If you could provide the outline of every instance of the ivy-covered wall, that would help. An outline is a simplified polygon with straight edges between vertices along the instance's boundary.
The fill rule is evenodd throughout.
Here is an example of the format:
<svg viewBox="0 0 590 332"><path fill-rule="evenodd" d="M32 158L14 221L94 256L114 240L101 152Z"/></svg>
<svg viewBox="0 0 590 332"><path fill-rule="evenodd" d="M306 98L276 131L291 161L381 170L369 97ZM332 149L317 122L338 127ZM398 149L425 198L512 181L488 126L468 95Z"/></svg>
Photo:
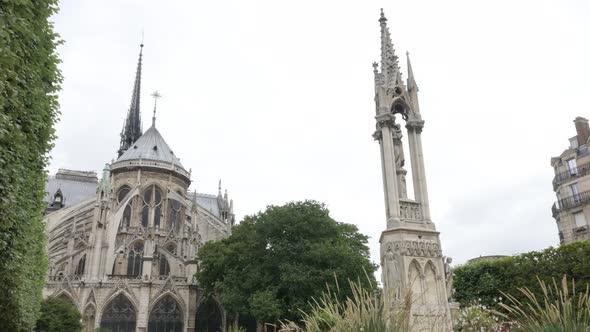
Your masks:
<svg viewBox="0 0 590 332"><path fill-rule="evenodd" d="M576 283L576 287L583 291L590 280L590 241L581 241L555 248L551 247L542 251L534 251L515 256L489 261L483 261L463 265L454 269L454 286L455 290L454 297L463 307L478 302L484 305L497 308L497 302L502 296L501 291L521 299L523 295L517 288L526 287L538 294L541 294L538 278L550 284L554 278L559 283L565 274L569 280L574 279Z"/></svg>
<svg viewBox="0 0 590 332"><path fill-rule="evenodd" d="M0 329L4 331L32 331L39 313L42 288L47 268L47 262L44 251L44 228L41 222L48 155L54 139L54 127L58 114L57 92L61 82L61 76L57 66L59 61L55 51L59 40L48 18L57 11L57 0L1 0L0 5Z"/></svg>

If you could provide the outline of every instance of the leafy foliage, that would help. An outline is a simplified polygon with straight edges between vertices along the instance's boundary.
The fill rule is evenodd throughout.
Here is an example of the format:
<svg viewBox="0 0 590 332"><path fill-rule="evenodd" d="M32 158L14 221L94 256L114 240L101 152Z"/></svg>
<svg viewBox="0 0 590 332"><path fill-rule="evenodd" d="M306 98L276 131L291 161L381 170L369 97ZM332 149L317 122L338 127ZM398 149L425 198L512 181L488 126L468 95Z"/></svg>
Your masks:
<svg viewBox="0 0 590 332"><path fill-rule="evenodd" d="M44 170L48 160L47 154L51 148L54 137L54 126L58 113L57 92L62 78L57 67L59 61L55 52L59 37L53 32L53 26L47 19L57 11L57 0L3 0L0 5L0 257L0 326L7 331L31 330L34 326L39 310L41 299L41 291L47 267L44 249L44 228L41 222L46 174Z"/></svg>
<svg viewBox="0 0 590 332"><path fill-rule="evenodd" d="M49 297L41 303L41 314L36 324L36 331L41 332L61 332L65 331L72 332L81 331L82 327L80 322L81 318L81 314L71 301L58 297Z"/></svg>
<svg viewBox="0 0 590 332"><path fill-rule="evenodd" d="M366 288L373 289L375 284L373 273L377 267L370 262L366 236L359 233L356 226L337 222L329 216L329 212L324 205L314 201L288 203L283 206L269 206L266 211L247 217L233 229L233 234L228 238L221 241L207 243L200 251L201 270L197 275L199 282L208 291L218 293L222 303L231 312L250 315L260 322L274 322L278 319L300 320L302 311L308 309L313 298L319 298L326 287L334 288L337 281L344 284L349 279L359 279ZM342 300L351 294L351 290L338 293Z"/></svg>
<svg viewBox="0 0 590 332"><path fill-rule="evenodd" d="M454 269L454 286L455 290L454 297L463 307L479 301L483 305L499 310L503 310L496 299L503 297L501 293L511 294L518 300L525 299L525 295L518 289L526 288L538 296L542 296L543 292L535 276L545 283L550 283L552 279L561 279L563 275L575 280L579 284L586 286L590 280L590 264L586 261L590 255L590 241L579 241L567 245L563 245L557 248L549 248L540 252L534 251L519 255L491 261L483 261L461 266Z"/></svg>
<svg viewBox="0 0 590 332"><path fill-rule="evenodd" d="M480 304L475 304L468 307L463 307L458 311L454 320L453 329L455 331L463 331L467 332L476 331L497 331L501 326L498 315L487 307Z"/></svg>

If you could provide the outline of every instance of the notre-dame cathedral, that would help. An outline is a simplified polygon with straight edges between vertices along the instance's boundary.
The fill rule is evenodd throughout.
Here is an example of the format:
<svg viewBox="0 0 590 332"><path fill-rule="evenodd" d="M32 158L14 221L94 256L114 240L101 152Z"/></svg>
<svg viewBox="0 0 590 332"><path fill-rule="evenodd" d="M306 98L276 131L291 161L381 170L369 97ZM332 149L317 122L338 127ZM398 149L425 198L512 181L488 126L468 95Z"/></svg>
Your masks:
<svg viewBox="0 0 590 332"><path fill-rule="evenodd" d="M230 235L235 220L232 201L220 190L215 196L188 191L191 180L191 171L185 168L156 127L155 111L149 128L143 133L140 109L142 55L140 51L131 104L123 127L117 159L106 164L99 180L96 173L61 169L46 182L47 206L45 217L49 269L43 296L56 296L65 298L72 302L83 315L84 331L94 331L98 327L118 332L139 331L157 332L204 331L225 331L226 313L215 298L205 296L193 277L198 269L197 253L204 242L225 238Z"/></svg>

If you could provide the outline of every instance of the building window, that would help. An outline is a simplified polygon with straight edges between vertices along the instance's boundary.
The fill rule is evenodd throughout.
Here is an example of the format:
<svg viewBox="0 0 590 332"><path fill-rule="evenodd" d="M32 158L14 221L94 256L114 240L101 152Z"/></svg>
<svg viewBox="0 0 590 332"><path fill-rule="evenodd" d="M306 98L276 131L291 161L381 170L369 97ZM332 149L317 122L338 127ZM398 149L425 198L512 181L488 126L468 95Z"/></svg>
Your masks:
<svg viewBox="0 0 590 332"><path fill-rule="evenodd" d="M118 294L105 308L101 318L100 327L109 331L124 332L136 332L136 312L133 306L127 297L122 294Z"/></svg>
<svg viewBox="0 0 590 332"><path fill-rule="evenodd" d="M165 255L164 254L160 254L159 265L159 275L169 275L170 273L170 267L167 259Z"/></svg>
<svg viewBox="0 0 590 332"><path fill-rule="evenodd" d="M143 263L143 256L144 246L142 242L136 242L133 246L129 251L128 256L127 275L132 276L141 276Z"/></svg>
<svg viewBox="0 0 590 332"><path fill-rule="evenodd" d="M175 231L177 233L178 233L181 225L181 220L180 220L182 204L181 203L175 200L170 199L168 200L169 204L169 227Z"/></svg>
<svg viewBox="0 0 590 332"><path fill-rule="evenodd" d="M75 273L75 275L80 276L84 274L85 267L86 255L84 254L80 259L77 266Z"/></svg>
<svg viewBox="0 0 590 332"><path fill-rule="evenodd" d="M569 186L571 191L571 192L574 202L579 202L581 199L579 183L574 183Z"/></svg>
<svg viewBox="0 0 590 332"><path fill-rule="evenodd" d="M118 203L121 203L128 194L130 191L130 187L125 185L118 190L117 197Z"/></svg>
<svg viewBox="0 0 590 332"><path fill-rule="evenodd" d="M160 225L161 211L162 195L160 190L154 185L152 185L144 192L143 197L143 204L141 222L142 226L147 227L149 224L149 222L150 210L154 216L154 226L159 227Z"/></svg>
<svg viewBox="0 0 590 332"><path fill-rule="evenodd" d="M149 316L148 331L153 332L183 332L183 318L182 311L179 305L170 295L166 295L155 304ZM219 331L217 330L208 330L211 331Z"/></svg>
<svg viewBox="0 0 590 332"><path fill-rule="evenodd" d="M570 175L573 176L577 175L578 173L576 159L574 158L569 160L568 159L567 164L568 170Z"/></svg>
<svg viewBox="0 0 590 332"><path fill-rule="evenodd" d="M579 148L578 147L578 143L577 136L573 137L569 139L570 144L570 148L573 149Z"/></svg>
<svg viewBox="0 0 590 332"><path fill-rule="evenodd" d="M576 226L578 228L583 227L587 225L586 219L584 214L581 210L580 212L574 213L574 217Z"/></svg>

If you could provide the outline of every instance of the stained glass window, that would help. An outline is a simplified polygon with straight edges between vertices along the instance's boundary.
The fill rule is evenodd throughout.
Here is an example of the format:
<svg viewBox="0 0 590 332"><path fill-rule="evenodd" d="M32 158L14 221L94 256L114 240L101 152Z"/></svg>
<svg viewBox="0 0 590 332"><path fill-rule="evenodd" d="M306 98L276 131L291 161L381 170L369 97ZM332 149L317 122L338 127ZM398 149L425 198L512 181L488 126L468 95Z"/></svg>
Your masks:
<svg viewBox="0 0 590 332"><path fill-rule="evenodd" d="M119 294L106 306L101 317L100 327L104 329L108 329L113 332L135 332L136 328L136 313L134 307L126 296L122 294Z"/></svg>
<svg viewBox="0 0 590 332"><path fill-rule="evenodd" d="M155 304L150 313L148 327L148 332L183 332L183 316L182 311L177 302L171 296L167 295L161 299Z"/></svg>

